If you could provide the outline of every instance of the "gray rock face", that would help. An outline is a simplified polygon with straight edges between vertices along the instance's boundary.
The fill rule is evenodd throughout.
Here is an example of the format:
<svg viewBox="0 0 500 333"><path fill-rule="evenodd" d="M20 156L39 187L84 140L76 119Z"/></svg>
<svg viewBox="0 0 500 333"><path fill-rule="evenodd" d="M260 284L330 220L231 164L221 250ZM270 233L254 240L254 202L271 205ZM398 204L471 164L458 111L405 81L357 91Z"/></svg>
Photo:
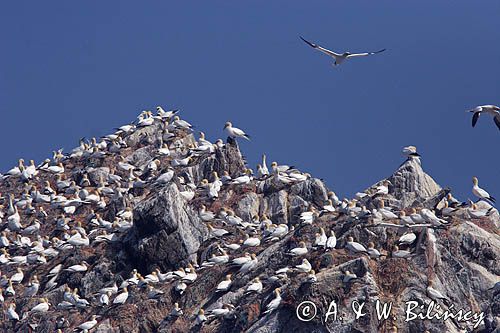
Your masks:
<svg viewBox="0 0 500 333"><path fill-rule="evenodd" d="M425 200L434 196L442 189L428 174L426 174L423 170L421 165L417 159L411 159L407 161L391 176L387 179L393 184L389 188L390 193L398 200L400 201L402 207L411 207L413 204L420 203Z"/></svg>
<svg viewBox="0 0 500 333"><path fill-rule="evenodd" d="M208 229L201 221L196 211L191 208L180 194L176 184L172 182L149 199L139 204L134 211L134 227L128 238L129 250L132 256L137 259L141 266L150 270L155 266L165 269L172 269L182 264L186 265L190 261L196 261L196 254L201 243L208 238Z"/></svg>
<svg viewBox="0 0 500 333"><path fill-rule="evenodd" d="M320 227L333 229L338 236L338 249L344 247L346 236L352 236L364 245L373 240L381 251L391 252L389 243L401 235L398 231L382 228L367 229L342 215L334 220L321 219L316 226L299 226L299 215L311 205L321 207L327 199L327 189L321 181L314 178L289 186L272 176L256 183L255 190L228 190L220 198L246 221L265 213L276 224L282 223L298 227L290 235L275 243L267 244L258 257L259 263L251 274L237 274L231 291L210 300L203 299L204 290L212 289L224 277L223 273L205 275L200 281L201 285L192 286L193 293L188 295L185 306L194 306L204 300L206 309L211 309L224 303L241 304L236 318L228 319L217 327L219 332L298 332L311 330L315 332L373 332L389 330L394 326L402 332L458 332L463 323L418 320L404 323L405 302L428 300L425 290L429 279L433 279L435 287L447 295L455 307L483 311L489 315L488 327L497 327L500 306L498 298L493 300L485 287L493 285L499 278L498 256L500 252L500 239L467 220L468 216L462 216L449 230L434 230L437 243L432 242L426 230L421 230L422 250L416 249L413 261L389 257L382 262L375 262L365 257L353 256L339 250L314 256L309 259L318 272L318 284L297 284L297 277L287 281L287 287L284 293L285 304L270 315L254 318L252 314L259 308L261 312L272 298L272 293L260 304L242 300L246 284L256 276L269 276L282 266L296 264L284 252L297 244L297 239L307 239ZM152 266L170 267L196 260L196 252L200 253L209 243L206 228L201 228L197 213L178 197L177 187L172 184L137 207L134 255ZM385 199L397 208L422 207L434 208L449 190L443 190L422 168L416 160L408 160L388 178L392 184ZM195 179L207 178L212 170L227 170L229 160L232 166L241 156L235 145L235 150L222 158L218 156L201 161L200 166L189 170ZM320 312L312 322L303 322L297 319L294 307L304 300L314 301ZM396 316L382 323L378 320L375 305L376 300L387 303L392 302ZM332 301L336 301L343 310L343 320L325 322L322 317ZM353 301L366 302L366 315L358 320L348 308ZM355 283L344 284L342 280L347 269L359 276ZM496 225L499 221L497 213L490 215L491 224ZM241 161L233 172L240 172L245 164ZM445 234L448 240L444 243Z"/></svg>

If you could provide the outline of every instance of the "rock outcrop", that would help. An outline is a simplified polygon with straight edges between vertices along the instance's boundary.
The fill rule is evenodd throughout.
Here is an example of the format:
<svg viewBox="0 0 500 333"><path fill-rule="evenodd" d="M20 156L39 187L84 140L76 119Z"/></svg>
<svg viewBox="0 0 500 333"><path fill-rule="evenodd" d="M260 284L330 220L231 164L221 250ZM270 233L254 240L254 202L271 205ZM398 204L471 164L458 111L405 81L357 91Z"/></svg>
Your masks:
<svg viewBox="0 0 500 333"><path fill-rule="evenodd" d="M114 172L124 178L101 207L96 204L80 204L62 228L56 223L62 208L53 202L32 202L48 212L39 231L31 234L9 231L11 235L21 235L34 242L37 237L59 252L56 256L46 255L46 261L22 264L8 260L0 266L4 290L18 266L25 272L24 280L15 286L16 296L6 295L4 308L13 303L21 317L19 321L3 320L0 326L6 332L27 331L44 332L71 331L94 314L100 315L93 330L97 332L358 332L428 332L491 332L500 328L500 290L491 289L500 279L500 216L488 203L479 203L477 208L456 205L453 212L446 214L441 210L450 190L441 188L422 168L418 159L408 159L390 176L387 194L372 194L382 181L367 189L363 198L332 203L336 211L329 211L323 207L336 198L319 179L300 173L304 178L292 179L286 171L238 184L230 181L221 186L216 196L208 196L203 180L213 183L215 178L226 173L234 179L244 174L246 166L237 144L233 140L215 147L211 154L195 153L196 140L187 129L170 129L176 139L166 138L165 123L159 121L123 136L124 143L118 153L97 156L95 152L64 160L66 178L80 182L85 174L90 181L89 190L102 186L102 181ZM181 294L177 289L182 279L176 277L160 282L129 282L129 297L123 305L99 306L99 290L115 281L119 287L135 269L141 274L139 280L156 270L172 272L190 265L196 266L196 277ZM484 314L484 320L474 328L475 321L405 319L407 303L413 301L428 305L432 298L426 288L431 284L445 296L446 300L434 300L444 309L463 309ZM413 228L398 218L380 220L373 211L381 200L391 209L411 214L410 208L435 210L441 222ZM166 184L155 182L157 176L171 168L172 156L158 156L158 149L167 141L173 155L193 157L188 165L173 167L176 175ZM258 263L247 272L241 272L238 266L227 264L206 265L210 258L228 253L231 259L244 256L246 252L255 254ZM91 245L72 248L49 242L49 238L57 237L66 242L65 233L79 227L85 229ZM18 204L23 196L26 181L9 177L0 184L1 194L12 194ZM371 243L381 252L380 258L371 257L365 253L351 253L346 248L349 236L366 247ZM89 305L61 307L65 288L78 288L79 297L88 300ZM59 263L65 268L84 261L88 263L88 271L76 273L62 271L56 275L56 286L49 286L55 274L47 274ZM212 224L229 232L224 237L215 237L199 213L202 205L215 215ZM210 318L200 326L194 319L201 308L208 312L230 304L227 315ZM95 212L111 222L121 215L125 206L132 209L134 218L126 223L109 225L94 219ZM327 250L316 242L319 233L334 231L337 240L335 248ZM316 316L300 321L298 307L304 300L316 304ZM5 247L9 259L36 252L31 245ZM35 274L42 284L35 297L20 297ZM227 245L240 243L245 235L258 237L261 244L230 250ZM28 182L40 189L47 180L56 188L55 181L50 173L40 171L40 175ZM392 305L392 314L382 321L377 318L376 300ZM47 312L32 313L28 310L38 303L37 297L47 297L52 305ZM317 281L308 281L310 273L292 269L304 259L310 262ZM135 166L138 175L127 180L127 172L115 167L120 160ZM282 300L277 310L264 313L279 286ZM256 277L265 283L261 293L247 293L246 288ZM216 287L227 274L232 274L232 285L226 292L215 292ZM307 254L297 257L289 253L303 241L308 249ZM10 228L7 219L8 197L4 196L2 231ZM242 225L233 225L220 214L230 212L241 219ZM410 231L416 234L416 240L410 244L400 243L399 238ZM333 303L338 307L337 320L325 317ZM358 318L350 306L363 303L363 316ZM25 228L36 219L23 211L22 220ZM162 291L158 297L150 298L146 284ZM394 253L396 244L409 253L407 258L399 257ZM313 217L313 223L305 223L300 214L309 211ZM277 236L272 231L281 224L289 231ZM471 215L470 209L487 210L483 217ZM175 303L182 309L183 315L172 315ZM184 197L183 190L196 192L193 199ZM355 278L346 283L346 272L355 274ZM157 159L158 170L147 167ZM103 241L97 240L112 233L114 238ZM275 274L285 267L291 268L285 274ZM258 225L267 218L270 225Z"/></svg>

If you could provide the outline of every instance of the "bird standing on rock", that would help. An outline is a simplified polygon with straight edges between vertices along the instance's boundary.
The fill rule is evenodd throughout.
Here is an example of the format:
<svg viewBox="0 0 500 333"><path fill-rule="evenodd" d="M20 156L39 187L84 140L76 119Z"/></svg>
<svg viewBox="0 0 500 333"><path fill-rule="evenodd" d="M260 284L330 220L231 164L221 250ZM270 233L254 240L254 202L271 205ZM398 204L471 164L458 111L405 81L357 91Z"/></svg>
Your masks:
<svg viewBox="0 0 500 333"><path fill-rule="evenodd" d="M493 203L495 203L496 199L491 196L488 192L478 186L478 179L477 177L473 177L472 179L473 183L472 193L477 197L480 199L484 199Z"/></svg>
<svg viewBox="0 0 500 333"><path fill-rule="evenodd" d="M264 314L269 313L273 311L278 308L280 304L282 299L280 294L281 290L280 288L277 288L274 290L275 298L267 305L266 310L265 312L264 310Z"/></svg>
<svg viewBox="0 0 500 333"><path fill-rule="evenodd" d="M229 122L226 122L224 127L223 129L228 133L229 137L234 138L244 138L248 140L250 140L250 136L240 129L232 126L232 123L228 121Z"/></svg>

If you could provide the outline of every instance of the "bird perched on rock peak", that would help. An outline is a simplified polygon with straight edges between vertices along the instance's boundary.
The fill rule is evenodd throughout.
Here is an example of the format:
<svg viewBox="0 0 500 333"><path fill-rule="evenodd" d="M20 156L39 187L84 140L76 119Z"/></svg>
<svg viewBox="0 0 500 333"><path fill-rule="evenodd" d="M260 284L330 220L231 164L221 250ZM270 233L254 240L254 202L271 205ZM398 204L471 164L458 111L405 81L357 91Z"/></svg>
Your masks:
<svg viewBox="0 0 500 333"><path fill-rule="evenodd" d="M494 203L496 200L495 198L491 196L488 192L478 186L478 179L477 177L473 177L472 180L473 184L472 193L477 197L480 199L484 199Z"/></svg>
<svg viewBox="0 0 500 333"><path fill-rule="evenodd" d="M232 123L228 121L229 122L226 122L224 127L223 129L228 133L229 137L234 138L244 138L248 140L250 140L250 136L240 129L235 127L233 127Z"/></svg>

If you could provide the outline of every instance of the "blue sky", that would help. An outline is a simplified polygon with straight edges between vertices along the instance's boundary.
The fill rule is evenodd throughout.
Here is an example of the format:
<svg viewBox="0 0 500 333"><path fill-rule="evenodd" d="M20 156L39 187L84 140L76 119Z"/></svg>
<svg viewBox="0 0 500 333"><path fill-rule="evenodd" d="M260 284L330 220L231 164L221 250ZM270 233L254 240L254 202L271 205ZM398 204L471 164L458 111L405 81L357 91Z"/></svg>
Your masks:
<svg viewBox="0 0 500 333"><path fill-rule="evenodd" d="M479 176L480 185L500 198L500 134L490 117L482 117L474 130L465 109L482 104L500 104L500 31L498 22L500 1L421 1L417 2L397 1L223 1L175 2L98 1L70 2L11 1L0 4L0 33L2 44L0 59L0 139L1 145L0 170L6 171L21 157L39 161L49 156L52 150L62 147L67 151L76 145L80 137L100 136L109 133L113 127L133 121L140 111L160 105L182 109L182 116L204 131L211 140L223 137L222 126L229 120L252 135L252 141L240 144L251 166L255 166L263 152L280 163L292 164L322 179L341 196L350 196L392 173L402 161L401 147L414 144L423 156L423 166L441 185L450 186L463 200L470 196L471 176ZM386 52L372 57L356 59L334 69L327 57L311 49L298 39L299 34L332 50L352 52L388 48Z"/></svg>

